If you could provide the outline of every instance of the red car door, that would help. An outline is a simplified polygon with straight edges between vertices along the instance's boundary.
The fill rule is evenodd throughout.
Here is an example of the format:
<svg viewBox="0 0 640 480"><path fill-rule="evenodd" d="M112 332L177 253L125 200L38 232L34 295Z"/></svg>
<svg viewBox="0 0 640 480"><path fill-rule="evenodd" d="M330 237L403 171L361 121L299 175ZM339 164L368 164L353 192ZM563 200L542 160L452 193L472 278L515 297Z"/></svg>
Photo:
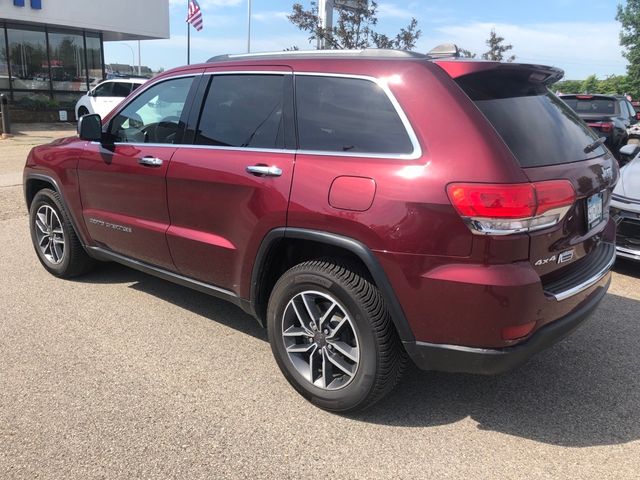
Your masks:
<svg viewBox="0 0 640 480"><path fill-rule="evenodd" d="M289 67L251 67L251 73L238 72L229 67L207 71L203 77L201 114L190 119L191 138L187 135L184 140L191 144L181 146L174 155L167 174L168 201L171 224L167 232L167 239L175 264L182 274L248 298L248 292L240 291L240 284L247 285L254 259L263 237L272 229L286 225L286 214L292 179L295 154L292 114L292 76Z"/></svg>
<svg viewBox="0 0 640 480"><path fill-rule="evenodd" d="M169 225L166 184L166 175L184 126L181 117L188 114L185 107L195 77L182 77L158 82L145 89L113 117L106 129L105 140L101 145L94 141L87 145L78 164L78 176L85 224L95 244L100 247L163 268L175 270L166 240L166 232Z"/></svg>

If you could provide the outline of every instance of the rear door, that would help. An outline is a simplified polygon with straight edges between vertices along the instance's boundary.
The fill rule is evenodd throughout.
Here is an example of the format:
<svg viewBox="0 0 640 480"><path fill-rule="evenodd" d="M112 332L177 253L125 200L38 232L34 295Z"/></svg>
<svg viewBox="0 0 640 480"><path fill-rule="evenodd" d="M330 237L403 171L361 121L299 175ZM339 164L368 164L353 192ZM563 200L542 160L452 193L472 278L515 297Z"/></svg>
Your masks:
<svg viewBox="0 0 640 480"><path fill-rule="evenodd" d="M164 268L174 269L165 236L169 223L165 177L176 148L181 139L187 114L189 94L194 82L194 75L162 81L145 90L115 115L106 128L105 143L93 142L87 145L78 163L78 172L84 220L91 237L99 247Z"/></svg>
<svg viewBox="0 0 640 480"><path fill-rule="evenodd" d="M456 79L457 83L474 102L505 142L531 182L561 179L570 180L577 194L577 199L559 224L530 234L530 261L538 273L543 276L572 264L594 252L604 238L612 241L611 232L605 235L609 217L608 213L611 191L618 177L616 161L605 148L597 143L598 135L584 125L574 111L549 91L543 83L536 82L528 66L514 66L467 75Z"/></svg>
<svg viewBox="0 0 640 480"><path fill-rule="evenodd" d="M264 236L272 229L285 226L295 155L295 138L293 128L293 101L291 68L281 66L271 67L260 66L246 72L231 68L215 68L206 72L201 88L201 108L193 110L185 142L174 155L167 174L167 188L171 225L167 233L167 239L175 264L182 274L247 297L249 292L239 292L239 286L250 276L254 258Z"/></svg>

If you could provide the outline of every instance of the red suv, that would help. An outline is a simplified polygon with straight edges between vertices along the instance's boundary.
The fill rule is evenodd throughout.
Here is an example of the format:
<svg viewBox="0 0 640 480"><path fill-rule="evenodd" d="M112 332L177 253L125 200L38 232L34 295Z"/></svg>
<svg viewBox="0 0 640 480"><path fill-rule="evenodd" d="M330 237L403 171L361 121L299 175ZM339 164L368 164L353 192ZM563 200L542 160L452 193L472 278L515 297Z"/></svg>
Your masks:
<svg viewBox="0 0 640 480"><path fill-rule="evenodd" d="M85 273L97 260L114 261L235 303L266 327L276 361L291 385L313 403L328 410L345 412L365 408L391 391L410 357L420 368L453 372L500 373L525 361L529 356L560 339L586 319L606 293L615 256L615 227L608 214L611 190L619 175L615 160L589 128L546 87L563 75L551 67L439 58L405 52L380 50L343 52L295 52L217 57L204 64L182 67L160 75L137 90L103 120L92 114L79 119L79 135L31 150L23 178L33 243L43 266L59 278Z"/></svg>

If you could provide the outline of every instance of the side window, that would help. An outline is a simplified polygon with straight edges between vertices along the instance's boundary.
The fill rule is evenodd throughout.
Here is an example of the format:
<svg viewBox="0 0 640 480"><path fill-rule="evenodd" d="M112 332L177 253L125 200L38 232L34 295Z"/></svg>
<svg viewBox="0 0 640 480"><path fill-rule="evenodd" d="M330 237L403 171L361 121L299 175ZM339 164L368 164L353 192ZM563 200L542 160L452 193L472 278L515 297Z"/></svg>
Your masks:
<svg viewBox="0 0 640 480"><path fill-rule="evenodd" d="M299 142L301 150L393 154L407 154L413 152L413 146L405 128L391 101L381 87L369 80L319 76L296 76L296 96Z"/></svg>
<svg viewBox="0 0 640 480"><path fill-rule="evenodd" d="M114 83L112 82L106 82L96 87L93 94L94 97L109 97L113 96L113 87Z"/></svg>
<svg viewBox="0 0 640 480"><path fill-rule="evenodd" d="M192 77L164 81L149 88L135 98L115 116L110 125L109 131L113 137L113 142L146 143L175 143L181 127L180 120L193 79Z"/></svg>
<svg viewBox="0 0 640 480"><path fill-rule="evenodd" d="M284 144L283 111L284 75L236 74L232 75L214 75L211 80L203 107L196 134L195 143L205 145L257 148L283 148Z"/></svg>
<svg viewBox="0 0 640 480"><path fill-rule="evenodd" d="M130 94L131 90L131 84L129 83L119 82L115 82L113 85L113 96L116 97L124 98Z"/></svg>

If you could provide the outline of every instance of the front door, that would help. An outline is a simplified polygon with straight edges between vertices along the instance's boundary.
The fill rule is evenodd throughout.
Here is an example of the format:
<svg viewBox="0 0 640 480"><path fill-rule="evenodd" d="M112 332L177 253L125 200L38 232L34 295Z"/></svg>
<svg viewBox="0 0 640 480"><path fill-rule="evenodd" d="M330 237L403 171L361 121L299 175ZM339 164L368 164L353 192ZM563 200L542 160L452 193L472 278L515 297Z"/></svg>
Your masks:
<svg viewBox="0 0 640 480"><path fill-rule="evenodd" d="M101 144L94 142L87 145L80 157L78 172L84 219L87 228L96 245L114 252L163 268L174 269L165 236L169 223L166 183L166 175L184 127L182 117L188 114L185 107L195 77L183 77L159 82L144 90L117 114L106 128L105 141Z"/></svg>
<svg viewBox="0 0 640 480"><path fill-rule="evenodd" d="M169 207L171 222L167 237L173 260L182 274L231 291L247 298L249 293L240 290L240 284L245 285L262 239L272 229L285 226L287 208L293 174L294 156L292 110L292 76L289 68L263 67L251 68L251 73L239 73L230 68L218 68L204 76L203 103L201 114L190 120L189 130L193 129L192 138L185 138L185 144L174 155L167 176Z"/></svg>

